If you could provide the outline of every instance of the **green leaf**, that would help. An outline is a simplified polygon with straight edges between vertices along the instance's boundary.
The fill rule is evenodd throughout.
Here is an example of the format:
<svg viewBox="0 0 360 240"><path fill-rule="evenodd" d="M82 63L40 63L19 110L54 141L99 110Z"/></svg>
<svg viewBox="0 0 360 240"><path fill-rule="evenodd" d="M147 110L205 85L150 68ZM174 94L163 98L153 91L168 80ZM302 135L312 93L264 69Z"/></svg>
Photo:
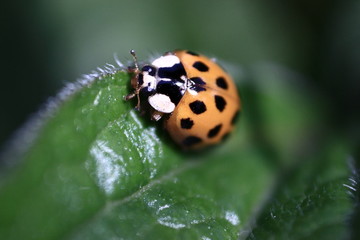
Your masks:
<svg viewBox="0 0 360 240"><path fill-rule="evenodd" d="M346 161L338 161L347 159L348 149L338 143L330 143L326 148L326 154L316 155L300 162L292 169L285 173L279 180L278 187L272 196L258 220L256 228L253 230L248 239L342 239L348 235L346 220L351 212L351 204L348 191L352 191L351 184L347 178L348 172L344 166Z"/></svg>
<svg viewBox="0 0 360 240"><path fill-rule="evenodd" d="M128 93L129 74L121 71L104 75L82 85L70 94L61 95L64 100L59 102L55 108L46 112L41 127L35 129L34 140L29 143L18 138L15 144L24 144L25 149L15 166L2 175L0 186L0 239L7 239L187 239L235 239L248 236L254 221L260 216L258 225L251 236L260 236L264 239L271 235L273 219L267 220L269 209L274 209L274 201L282 207L308 197L313 203L317 218L329 217L337 223L344 218L344 213L352 207L341 184L348 175L346 165L342 158L332 154L334 149L327 145L316 151L306 149L306 155L299 154L303 144L310 140L312 135L303 133L304 129L310 131L316 128L315 122L320 116L310 98L304 98L305 89L299 88L299 81L273 66L257 66L249 72L250 80L242 86L244 111L235 132L221 145L204 151L185 153L180 151L171 141L161 125L148 121L133 109L134 103L124 101L122 97ZM275 212L289 232L294 226L285 224L297 217L298 208L291 208ZM312 229L326 233L331 229L308 216L313 223ZM306 171L296 163L305 156L313 161L307 160ZM276 182L283 173L289 173L294 180ZM319 170L325 160L328 165ZM338 208L334 211L330 207L337 204ZM278 193L286 190L286 197ZM317 175L325 177L317 181ZM304 220L299 227L308 224ZM341 230L345 231L344 225L340 225ZM299 237L305 233L299 230ZM304 187L305 182L312 186Z"/></svg>

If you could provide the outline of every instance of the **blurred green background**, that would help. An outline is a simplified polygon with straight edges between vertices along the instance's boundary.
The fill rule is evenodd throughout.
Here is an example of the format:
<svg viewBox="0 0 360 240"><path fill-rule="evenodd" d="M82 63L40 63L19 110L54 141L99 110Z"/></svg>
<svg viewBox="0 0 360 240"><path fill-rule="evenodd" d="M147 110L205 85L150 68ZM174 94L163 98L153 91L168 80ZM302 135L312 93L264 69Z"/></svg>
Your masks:
<svg viewBox="0 0 360 240"><path fill-rule="evenodd" d="M0 119L0 146L50 97L54 95L66 82L70 82L108 62L113 63L113 53L117 53L121 60L129 59L129 49L136 49L140 59L145 59L152 54L158 54L177 48L189 49L212 55L245 68L254 64L265 61L278 64L302 75L309 85L315 89L324 102L329 115L324 121L328 130L339 131L355 143L359 141L359 111L360 69L357 65L360 61L360 1L290 1L280 0L268 1L236 0L220 1L206 0L198 1L168 1L164 0L148 1L113 0L101 1L90 0L86 1L74 0L55 1L51 0L8 1L3 9L2 18L3 27L1 40L2 52L2 82L0 100L2 115Z"/></svg>

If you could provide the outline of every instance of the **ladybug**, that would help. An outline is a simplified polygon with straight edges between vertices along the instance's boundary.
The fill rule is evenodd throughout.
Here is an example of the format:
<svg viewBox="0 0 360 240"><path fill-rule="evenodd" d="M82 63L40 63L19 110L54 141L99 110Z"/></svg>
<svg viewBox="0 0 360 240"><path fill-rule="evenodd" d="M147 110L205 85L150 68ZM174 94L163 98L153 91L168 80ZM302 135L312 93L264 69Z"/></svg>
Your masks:
<svg viewBox="0 0 360 240"><path fill-rule="evenodd" d="M229 133L233 130L237 118L241 109L240 99L235 85L230 75L223 70L216 62L202 55L186 50L178 50L166 53L149 64L143 65L140 71L134 50L130 50L135 62L135 68L128 68L134 74L131 80L131 85L135 91L124 97L127 100L137 97L138 102L136 108L144 112L149 112L152 120L158 121L163 117L165 129L169 132L172 139L184 149L198 149L218 143Z"/></svg>

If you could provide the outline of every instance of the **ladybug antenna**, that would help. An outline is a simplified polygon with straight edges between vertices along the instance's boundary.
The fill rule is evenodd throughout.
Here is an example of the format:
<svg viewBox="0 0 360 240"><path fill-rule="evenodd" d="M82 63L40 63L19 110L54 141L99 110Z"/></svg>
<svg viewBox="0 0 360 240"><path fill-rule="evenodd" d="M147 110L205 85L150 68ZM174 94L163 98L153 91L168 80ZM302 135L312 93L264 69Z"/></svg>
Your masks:
<svg viewBox="0 0 360 240"><path fill-rule="evenodd" d="M136 55L135 50L131 49L133 50L130 50L130 54L132 55L134 62L136 70L140 70L139 69L138 61Z"/></svg>

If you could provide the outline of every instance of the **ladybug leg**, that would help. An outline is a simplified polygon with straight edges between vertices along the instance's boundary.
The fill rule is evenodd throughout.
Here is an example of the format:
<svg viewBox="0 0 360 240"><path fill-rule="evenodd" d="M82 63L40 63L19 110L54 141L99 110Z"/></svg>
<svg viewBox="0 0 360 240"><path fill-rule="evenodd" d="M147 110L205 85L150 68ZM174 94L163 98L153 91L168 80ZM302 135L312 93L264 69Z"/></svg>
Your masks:
<svg viewBox="0 0 360 240"><path fill-rule="evenodd" d="M136 108L136 110L140 111L140 98L138 90L136 90L136 94L135 92L137 99L137 104L135 108Z"/></svg>
<svg viewBox="0 0 360 240"><path fill-rule="evenodd" d="M136 93L134 92L129 94L125 96L124 95L124 100L127 101L131 100L132 99L136 96Z"/></svg>
<svg viewBox="0 0 360 240"><path fill-rule="evenodd" d="M140 98L138 90L133 91L135 92L129 94L125 96L124 95L124 100L127 101L128 101L136 97L137 97L137 104L135 108L136 110L140 111Z"/></svg>

